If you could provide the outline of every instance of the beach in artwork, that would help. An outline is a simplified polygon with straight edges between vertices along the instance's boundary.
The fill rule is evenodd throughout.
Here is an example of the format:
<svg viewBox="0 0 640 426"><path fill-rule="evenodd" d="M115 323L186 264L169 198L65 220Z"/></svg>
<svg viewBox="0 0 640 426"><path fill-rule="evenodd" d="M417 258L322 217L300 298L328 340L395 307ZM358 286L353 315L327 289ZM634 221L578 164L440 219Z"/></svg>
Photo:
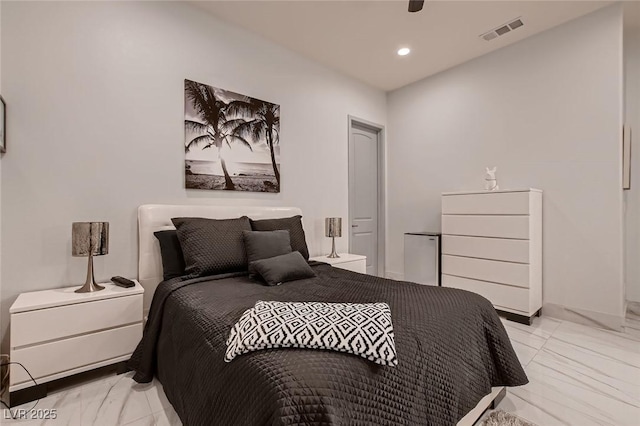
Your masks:
<svg viewBox="0 0 640 426"><path fill-rule="evenodd" d="M237 190L257 192L278 192L277 187L277 183L271 163L258 163L226 162L227 170ZM223 171L219 161L186 160L185 165L186 187L192 189L225 190L225 180Z"/></svg>

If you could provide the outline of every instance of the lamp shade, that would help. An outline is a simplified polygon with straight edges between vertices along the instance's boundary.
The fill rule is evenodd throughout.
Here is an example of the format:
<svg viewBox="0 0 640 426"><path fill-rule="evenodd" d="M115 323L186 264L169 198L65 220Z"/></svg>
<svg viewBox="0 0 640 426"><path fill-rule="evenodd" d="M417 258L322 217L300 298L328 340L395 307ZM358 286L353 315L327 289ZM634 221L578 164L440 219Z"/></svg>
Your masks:
<svg viewBox="0 0 640 426"><path fill-rule="evenodd" d="M325 218L325 237L342 237L342 218Z"/></svg>
<svg viewBox="0 0 640 426"><path fill-rule="evenodd" d="M72 256L77 257L83 257L104 255L108 254L109 242L109 222L74 222L72 225Z"/></svg>

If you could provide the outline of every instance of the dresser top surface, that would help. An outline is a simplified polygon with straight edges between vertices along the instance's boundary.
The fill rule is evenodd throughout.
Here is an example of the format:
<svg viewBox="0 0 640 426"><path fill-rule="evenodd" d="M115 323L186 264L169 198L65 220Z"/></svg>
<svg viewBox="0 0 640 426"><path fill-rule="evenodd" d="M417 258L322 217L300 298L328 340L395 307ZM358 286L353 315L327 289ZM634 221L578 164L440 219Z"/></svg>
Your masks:
<svg viewBox="0 0 640 426"><path fill-rule="evenodd" d="M67 287L47 290L24 293L20 294L12 305L10 309L11 314L36 310L67 305L90 302L118 297L135 295L145 293L143 288L136 279L135 281L136 285L130 288L123 288L110 283L99 283L106 288L100 291L89 293L74 293L80 286Z"/></svg>
<svg viewBox="0 0 640 426"><path fill-rule="evenodd" d="M543 191L539 189L533 188L524 188L520 189L509 189L489 191L487 190L469 190L465 191L443 192L442 194L443 196L458 195L483 194L507 193L522 192L535 192L542 193Z"/></svg>

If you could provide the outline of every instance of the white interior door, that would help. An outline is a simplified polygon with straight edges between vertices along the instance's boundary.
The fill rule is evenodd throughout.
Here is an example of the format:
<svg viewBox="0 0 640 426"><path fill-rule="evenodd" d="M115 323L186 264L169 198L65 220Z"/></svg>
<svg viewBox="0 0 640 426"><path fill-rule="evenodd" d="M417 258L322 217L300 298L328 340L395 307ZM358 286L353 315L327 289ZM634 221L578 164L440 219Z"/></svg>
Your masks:
<svg viewBox="0 0 640 426"><path fill-rule="evenodd" d="M379 145L378 131L370 128L352 123L349 140L349 179L350 253L365 255L367 259L367 274L375 275L379 274L378 267L379 234L378 229L379 190L378 185Z"/></svg>

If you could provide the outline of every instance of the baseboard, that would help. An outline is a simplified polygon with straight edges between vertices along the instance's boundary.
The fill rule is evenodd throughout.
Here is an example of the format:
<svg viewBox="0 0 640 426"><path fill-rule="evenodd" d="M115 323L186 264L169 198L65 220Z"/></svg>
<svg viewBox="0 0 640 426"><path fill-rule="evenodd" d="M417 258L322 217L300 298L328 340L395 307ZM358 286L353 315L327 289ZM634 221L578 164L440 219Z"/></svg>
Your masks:
<svg viewBox="0 0 640 426"><path fill-rule="evenodd" d="M573 322L597 328L620 332L624 330L625 318L603 313L597 312L550 303L545 303L542 310L543 314L550 317Z"/></svg>
<svg viewBox="0 0 640 426"><path fill-rule="evenodd" d="M634 301L628 301L626 305L625 311L625 315L628 313L635 315L640 316L640 302Z"/></svg>
<svg viewBox="0 0 640 426"><path fill-rule="evenodd" d="M404 279L404 274L402 273L390 271L387 271L386 273L386 277L390 279L401 281L405 280Z"/></svg>

